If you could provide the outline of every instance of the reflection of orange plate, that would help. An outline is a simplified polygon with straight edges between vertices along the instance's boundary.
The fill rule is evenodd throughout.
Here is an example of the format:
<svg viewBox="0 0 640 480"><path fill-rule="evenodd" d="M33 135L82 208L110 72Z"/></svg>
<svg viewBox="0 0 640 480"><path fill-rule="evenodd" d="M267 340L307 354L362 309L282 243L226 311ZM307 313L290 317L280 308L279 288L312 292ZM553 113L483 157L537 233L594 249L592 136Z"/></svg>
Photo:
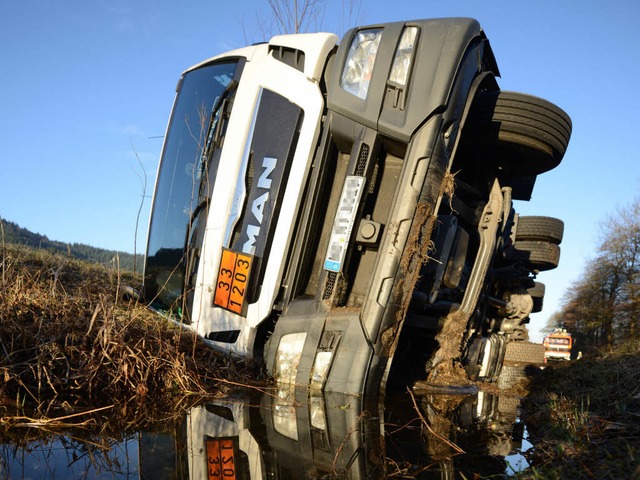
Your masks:
<svg viewBox="0 0 640 480"><path fill-rule="evenodd" d="M213 438L207 438L205 442L206 446L208 480L236 480L235 452L234 439L232 438L219 439Z"/></svg>
<svg viewBox="0 0 640 480"><path fill-rule="evenodd" d="M246 315L246 305L245 298L248 288L248 283L253 257L247 254L239 253L223 248L219 271L216 286L214 298L214 305L244 316Z"/></svg>

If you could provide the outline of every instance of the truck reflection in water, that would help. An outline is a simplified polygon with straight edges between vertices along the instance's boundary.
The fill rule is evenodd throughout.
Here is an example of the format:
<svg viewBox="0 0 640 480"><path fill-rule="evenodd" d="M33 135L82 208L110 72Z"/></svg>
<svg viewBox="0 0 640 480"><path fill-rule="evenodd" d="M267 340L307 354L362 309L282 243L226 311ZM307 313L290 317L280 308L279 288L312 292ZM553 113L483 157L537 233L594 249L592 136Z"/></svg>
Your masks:
<svg viewBox="0 0 640 480"><path fill-rule="evenodd" d="M192 408L180 425L171 431L144 432L115 439L80 440L76 433L0 446L0 478L126 478L224 479L377 478L401 477L449 479L509 475L529 467L522 454L525 426L518 418L519 399L480 392L474 395L432 395L414 396L408 393L398 393L387 398L384 419L359 411L359 398L342 395L329 395L309 398L306 393L286 390L214 401Z"/></svg>
<svg viewBox="0 0 640 480"><path fill-rule="evenodd" d="M185 422L186 456L188 460L190 478L227 479L304 478L313 473L347 476L351 478L375 478L384 476L384 466L380 433L380 420L372 418L358 410L359 399L343 395L331 395L309 398L306 391L286 390L265 393L260 397L240 398L235 401L212 402L193 408L188 414ZM378 432L365 442L364 437L373 431ZM176 449L176 457L181 455Z"/></svg>
<svg viewBox="0 0 640 480"><path fill-rule="evenodd" d="M529 465L522 454L531 446L525 439L525 424L518 419L520 403L518 398L479 392L475 395L453 395L433 394L415 398L410 402L406 397L396 398L387 402L388 408L386 417L386 451L389 473L405 474L422 478L489 478L494 475L498 478L526 469ZM416 419L416 405L420 416Z"/></svg>
<svg viewBox="0 0 640 480"><path fill-rule="evenodd" d="M510 475L529 466L522 455L525 426L518 418L519 401L516 397L497 396L482 392L472 395L428 395L416 397L410 394L399 394L387 400L385 421L358 410L359 401L354 397L339 395L309 398L303 392L281 391L258 398L213 402L192 409L186 418L183 439L176 439L175 458L187 456L190 479L234 479L277 478L282 479L317 478L383 478L406 475L419 478L458 478L461 474L470 478L476 475ZM141 459L148 453L141 447ZM380 435L382 425L385 433Z"/></svg>

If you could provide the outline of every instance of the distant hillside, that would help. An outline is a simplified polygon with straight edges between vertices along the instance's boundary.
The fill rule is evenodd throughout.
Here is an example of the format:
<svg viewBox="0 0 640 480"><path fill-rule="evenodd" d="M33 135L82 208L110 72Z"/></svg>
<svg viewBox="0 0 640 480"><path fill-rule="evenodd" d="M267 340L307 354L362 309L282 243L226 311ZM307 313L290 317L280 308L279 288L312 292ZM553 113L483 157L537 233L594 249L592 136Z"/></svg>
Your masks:
<svg viewBox="0 0 640 480"><path fill-rule="evenodd" d="M109 266L116 265L116 260L118 257L120 268L124 270L133 270L134 266L134 256L131 254L93 247L88 245L77 243L69 244L57 241L50 240L47 236L32 232L10 221L0 218L0 222L4 233L4 237L0 238L0 242L27 245L35 248L39 248L71 255L72 257ZM143 255L137 254L136 271L142 272L143 262Z"/></svg>

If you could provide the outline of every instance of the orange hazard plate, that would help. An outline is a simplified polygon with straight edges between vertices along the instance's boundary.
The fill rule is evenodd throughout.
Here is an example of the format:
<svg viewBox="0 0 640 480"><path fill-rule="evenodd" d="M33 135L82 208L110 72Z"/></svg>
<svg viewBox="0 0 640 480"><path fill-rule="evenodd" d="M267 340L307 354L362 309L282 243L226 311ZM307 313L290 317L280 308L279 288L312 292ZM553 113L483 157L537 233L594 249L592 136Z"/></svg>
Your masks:
<svg viewBox="0 0 640 480"><path fill-rule="evenodd" d="M214 438L207 438L205 442L206 443L207 465L207 476L208 480L236 480L235 449L233 438L218 439Z"/></svg>
<svg viewBox="0 0 640 480"><path fill-rule="evenodd" d="M248 282L253 259L251 255L231 251L227 249L223 249L215 291L214 300L214 305L246 317L246 303L245 298L248 288Z"/></svg>

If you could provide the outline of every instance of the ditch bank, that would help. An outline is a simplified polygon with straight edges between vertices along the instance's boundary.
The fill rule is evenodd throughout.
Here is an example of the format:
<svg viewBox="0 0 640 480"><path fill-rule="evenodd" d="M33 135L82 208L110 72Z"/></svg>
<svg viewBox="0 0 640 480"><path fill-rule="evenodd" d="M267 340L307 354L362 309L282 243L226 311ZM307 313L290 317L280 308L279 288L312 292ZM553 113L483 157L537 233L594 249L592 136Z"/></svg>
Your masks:
<svg viewBox="0 0 640 480"><path fill-rule="evenodd" d="M551 364L531 378L528 387L529 392L523 402L522 419L526 423L533 448L528 453L530 468L521 474L519 478L573 478L577 479L606 478L617 479L621 478L640 479L640 341L634 340L615 351L609 352L598 358Z"/></svg>
<svg viewBox="0 0 640 480"><path fill-rule="evenodd" d="M158 321L158 317L143 306L122 298L123 286L140 284L140 278L130 273L107 268L50 252L5 244L2 248L0 297L0 428L5 429L45 417L53 427L55 418L64 418L66 423L83 422L95 411L113 418L119 415L124 422L135 422L137 409L161 411L165 415L182 410L185 405L201 397L222 396L229 387L251 387L260 385L261 372L255 364L235 361L208 348L193 335L167 322Z"/></svg>

